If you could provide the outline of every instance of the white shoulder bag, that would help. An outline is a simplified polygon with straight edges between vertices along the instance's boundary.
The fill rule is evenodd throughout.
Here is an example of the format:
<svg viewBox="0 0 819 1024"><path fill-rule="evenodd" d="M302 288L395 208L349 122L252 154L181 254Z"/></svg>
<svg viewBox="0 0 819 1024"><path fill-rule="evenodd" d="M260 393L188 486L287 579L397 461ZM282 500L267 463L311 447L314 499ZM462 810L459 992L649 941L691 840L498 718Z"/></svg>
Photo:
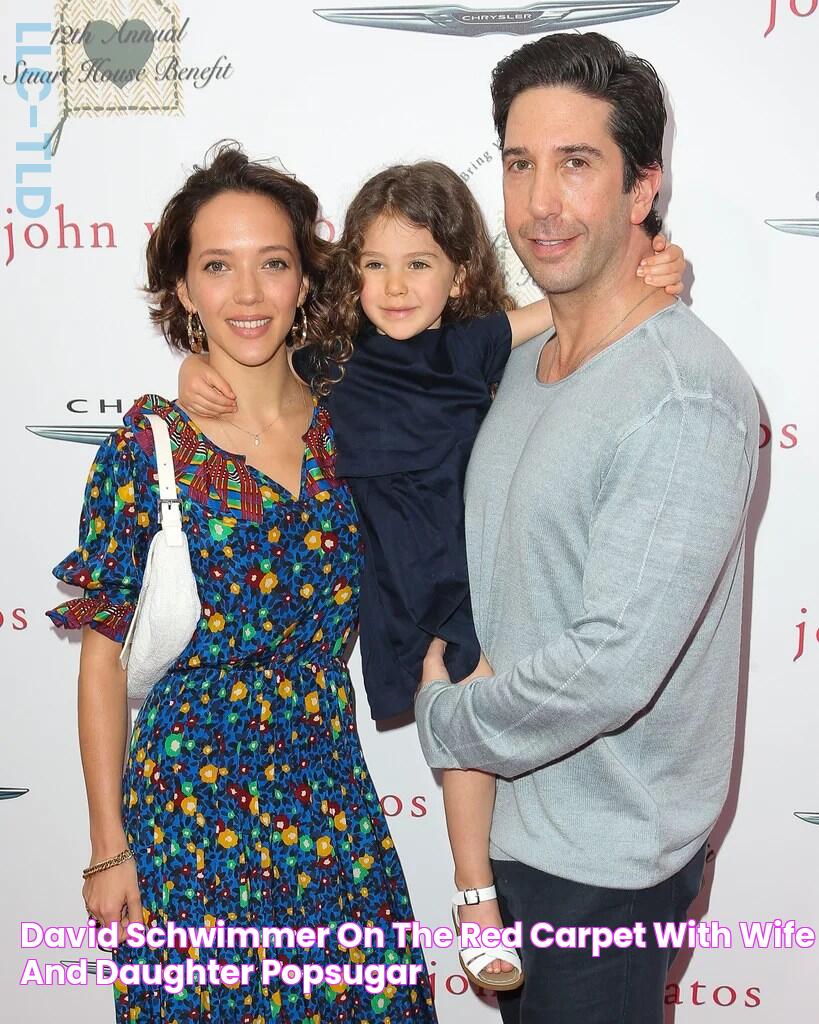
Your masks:
<svg viewBox="0 0 819 1024"><path fill-rule="evenodd" d="M201 603L191 567L188 542L183 529L167 424L160 416L149 413L148 418L153 433L158 472L160 529L153 536L147 556L138 602L120 654L120 663L127 672L127 692L129 698L144 700L155 682L162 678L189 643L201 617Z"/></svg>

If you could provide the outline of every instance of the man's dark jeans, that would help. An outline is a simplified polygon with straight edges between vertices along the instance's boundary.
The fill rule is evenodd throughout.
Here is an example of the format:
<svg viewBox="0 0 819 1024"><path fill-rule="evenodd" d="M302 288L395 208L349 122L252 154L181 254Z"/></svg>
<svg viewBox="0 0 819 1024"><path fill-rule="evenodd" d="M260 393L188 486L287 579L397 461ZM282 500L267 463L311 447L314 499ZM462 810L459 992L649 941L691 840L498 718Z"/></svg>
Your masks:
<svg viewBox="0 0 819 1024"><path fill-rule="evenodd" d="M674 876L651 888L639 890L610 889L572 882L512 861L492 861L504 924L522 921L524 985L514 992L498 994L503 1024L663 1024L666 975L676 950L657 947L652 923L687 921L687 909L701 887L706 846ZM642 922L646 925L646 948L607 949L594 959L589 949L535 948L528 939L532 925L542 921L558 927L598 926L613 929Z"/></svg>

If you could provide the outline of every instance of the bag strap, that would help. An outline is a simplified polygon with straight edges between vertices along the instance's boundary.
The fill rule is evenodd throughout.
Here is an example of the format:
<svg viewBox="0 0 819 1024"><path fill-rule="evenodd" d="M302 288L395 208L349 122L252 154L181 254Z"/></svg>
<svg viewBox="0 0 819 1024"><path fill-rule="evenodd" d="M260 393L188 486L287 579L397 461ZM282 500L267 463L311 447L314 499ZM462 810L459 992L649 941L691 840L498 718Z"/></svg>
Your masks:
<svg viewBox="0 0 819 1024"><path fill-rule="evenodd" d="M173 464L171 443L167 425L163 418L155 414L146 414L153 433L158 475L159 493L159 518L161 529L165 532L167 543L176 547L182 543L183 535L181 514Z"/></svg>

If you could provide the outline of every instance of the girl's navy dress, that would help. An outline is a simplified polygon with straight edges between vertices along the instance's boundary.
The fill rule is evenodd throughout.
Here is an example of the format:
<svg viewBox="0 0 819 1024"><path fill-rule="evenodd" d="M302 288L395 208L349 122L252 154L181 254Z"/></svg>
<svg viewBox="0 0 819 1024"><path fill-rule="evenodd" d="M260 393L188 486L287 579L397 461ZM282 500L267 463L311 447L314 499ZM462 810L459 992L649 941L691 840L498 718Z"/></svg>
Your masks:
<svg viewBox="0 0 819 1024"><path fill-rule="evenodd" d="M433 636L447 640L445 663L453 680L460 680L474 670L480 656L470 603L464 533L464 480L467 463L479 426L491 403L490 386L500 379L511 350L511 330L507 314L500 312L486 317L453 323L425 331L406 342L392 340L368 324L355 340L354 356L345 364L345 375L327 398L337 440L337 473L347 479L359 514L366 549L360 596L360 637L364 682L373 718L382 719L411 709L421 676L422 662ZM296 370L308 378L309 349L295 354Z"/></svg>

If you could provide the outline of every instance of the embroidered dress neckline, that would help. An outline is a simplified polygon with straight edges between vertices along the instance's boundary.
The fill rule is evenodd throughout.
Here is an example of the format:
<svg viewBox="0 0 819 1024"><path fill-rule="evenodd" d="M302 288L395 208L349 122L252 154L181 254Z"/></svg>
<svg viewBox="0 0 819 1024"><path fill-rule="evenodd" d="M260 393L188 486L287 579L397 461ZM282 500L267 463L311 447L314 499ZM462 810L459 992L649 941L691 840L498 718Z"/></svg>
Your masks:
<svg viewBox="0 0 819 1024"><path fill-rule="evenodd" d="M288 488L265 472L247 461L247 456L229 451L216 444L202 429L194 419L175 401L170 404L208 451L228 462L242 463L249 472L262 479L262 485L287 495L290 500L297 503L303 500L305 491L304 476L311 452L308 440L308 436L316 421L319 406L316 398L313 396L313 406L310 422L305 432L301 435L304 445L301 457L299 476L299 493L294 495Z"/></svg>

